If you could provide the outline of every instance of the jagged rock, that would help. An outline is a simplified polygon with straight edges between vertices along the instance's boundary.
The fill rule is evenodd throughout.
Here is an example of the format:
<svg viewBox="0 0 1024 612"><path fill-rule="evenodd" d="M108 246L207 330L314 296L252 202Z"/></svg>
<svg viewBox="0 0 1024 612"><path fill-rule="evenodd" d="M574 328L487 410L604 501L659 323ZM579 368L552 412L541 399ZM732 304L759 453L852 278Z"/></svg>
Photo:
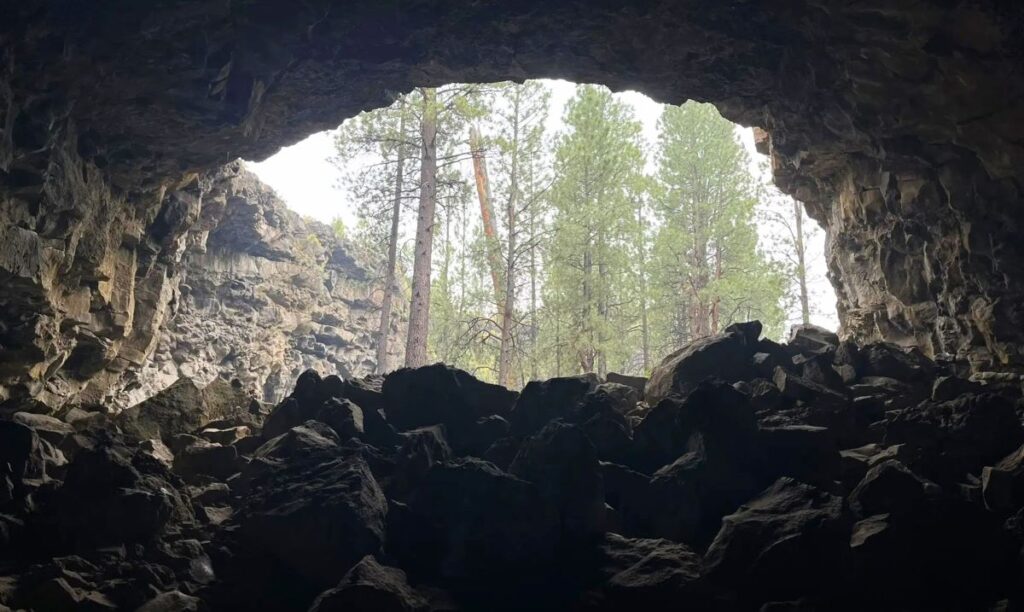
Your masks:
<svg viewBox="0 0 1024 612"><path fill-rule="evenodd" d="M937 403L927 402L895 412L886 421L884 439L885 445L906 444L913 458L908 466L916 473L940 484L958 482L967 474L979 474L984 466L994 464L1020 445L1024 439L1024 429L1016 413L1014 402L995 394L961 396L952 401Z"/></svg>
<svg viewBox="0 0 1024 612"><path fill-rule="evenodd" d="M222 429L211 427L205 428L198 432L199 437L213 443L224 445L231 445L242 439L250 436L251 432L248 426L238 426Z"/></svg>
<svg viewBox="0 0 1024 612"><path fill-rule="evenodd" d="M230 445L223 445L199 440L174 454L173 470L187 480L193 481L206 477L223 481L241 470L237 449Z"/></svg>
<svg viewBox="0 0 1024 612"><path fill-rule="evenodd" d="M103 446L96 449L81 451L70 464L64 482L55 492L46 512L40 515L36 532L53 534L42 540L48 548L83 548L146 540L157 534L168 524L177 524L192 520L192 509L169 481L170 475L156 460L150 464L138 463L138 457L122 447Z"/></svg>
<svg viewBox="0 0 1024 612"><path fill-rule="evenodd" d="M572 425L556 421L547 425L536 434L524 442L508 470L511 474L536 485L545 499L558 509L563 533L567 539L588 539L605 532L605 493L596 449L582 429Z"/></svg>
<svg viewBox="0 0 1024 612"><path fill-rule="evenodd" d="M336 587L319 595L309 612L346 612L358 610L381 612L416 612L427 608L427 600L408 584L405 573L399 569L381 565L371 556L366 556L347 573Z"/></svg>
<svg viewBox="0 0 1024 612"><path fill-rule="evenodd" d="M200 602L199 598L185 594L179 591L169 591L156 596L138 608L136 612L198 612L200 609Z"/></svg>
<svg viewBox="0 0 1024 612"><path fill-rule="evenodd" d="M776 367L773 374L773 380L783 396L793 400L800 401L822 410L838 410L847 407L849 400L845 395L821 384L793 374L780 367Z"/></svg>
<svg viewBox="0 0 1024 612"><path fill-rule="evenodd" d="M456 579L507 580L509 575L542 574L553 560L560 530L557 510L547 503L536 486L501 471L491 464L470 457L435 465L410 497L407 516L403 517L394 537L389 538L389 550L399 558L403 567L421 574Z"/></svg>
<svg viewBox="0 0 1024 612"><path fill-rule="evenodd" d="M159 439L144 440L139 445L140 450L148 454L168 468L172 468L174 461L174 455L168 447Z"/></svg>
<svg viewBox="0 0 1024 612"><path fill-rule="evenodd" d="M635 389L639 397L638 400L643 398L644 390L647 383L647 378L640 376L634 376L622 374L614 372L609 372L605 378L607 383L620 384Z"/></svg>
<svg viewBox="0 0 1024 612"><path fill-rule="evenodd" d="M259 479L258 486L253 486L240 515L233 519L238 525L238 536L245 548L267 555L300 579L324 588L336 583L362 557L379 551L384 539L387 501L365 461L358 457L323 460L315 454L286 463Z"/></svg>
<svg viewBox="0 0 1024 612"><path fill-rule="evenodd" d="M40 439L33 429L25 425L11 421L0 421L0 469L4 469L2 474L10 479L9 492L11 496L20 495L23 489L25 479L39 479L45 477L45 463Z"/></svg>
<svg viewBox="0 0 1024 612"><path fill-rule="evenodd" d="M512 434L518 436L527 436L537 432L552 420L569 417L586 395L598 385L598 380L592 375L553 378L543 381L531 381L525 386L515 404L510 419Z"/></svg>
<svg viewBox="0 0 1024 612"><path fill-rule="evenodd" d="M690 437L696 431L710 432L714 435L722 435L724 439L746 439L753 436L757 427L756 417L747 397L729 385L718 383L704 383L697 386L685 399L669 398L661 402L648 412L634 430L636 456L632 463L644 471L652 471L689 451Z"/></svg>
<svg viewBox="0 0 1024 612"><path fill-rule="evenodd" d="M413 430L400 434L404 441L398 452L394 474L386 486L389 497L399 500L405 500L434 465L452 459L452 452L445 438L443 425L437 425Z"/></svg>
<svg viewBox="0 0 1024 612"><path fill-rule="evenodd" d="M13 414L11 420L31 428L43 439L55 446L60 447L66 437L75 433L75 428L63 421L51 416L21 412Z"/></svg>
<svg viewBox="0 0 1024 612"><path fill-rule="evenodd" d="M848 530L842 498L784 476L734 513L723 518L721 529L709 547L704 558L705 568L710 579L718 583L728 583L738 589L744 599L761 600L813 594L825 594L841 580L844 554L848 540Z"/></svg>
<svg viewBox="0 0 1024 612"><path fill-rule="evenodd" d="M835 352L839 346L840 342L838 334L818 326L810 324L795 325L791 330L788 343L791 348L803 353L817 355Z"/></svg>
<svg viewBox="0 0 1024 612"><path fill-rule="evenodd" d="M589 606L584 609L619 610L629 608L648 610L663 610L676 609L682 606L695 606L710 605L701 589L702 562L699 556L684 544L661 539L630 539L611 533L606 535L600 548L601 570L607 581L597 605Z"/></svg>
<svg viewBox="0 0 1024 612"><path fill-rule="evenodd" d="M382 389L387 419L390 424L401 430L438 424L445 425L449 442L457 453L462 453L473 446L476 435L476 423L481 418L493 415L503 416L510 414L517 395L503 387L482 382L464 371L441 364L436 364L415 369L405 368L392 372L385 378Z"/></svg>
<svg viewBox="0 0 1024 612"><path fill-rule="evenodd" d="M761 428L758 437L760 456L758 463L758 471L769 481L782 476L788 476L805 483L825 486L839 478L841 471L841 458L834 435L826 428L807 425L794 425L771 428Z"/></svg>
<svg viewBox="0 0 1024 612"><path fill-rule="evenodd" d="M930 492L934 492L935 487L915 474L897 460L889 459L872 466L858 485L849 495L850 507L861 517L879 514L898 515L908 515L920 509Z"/></svg>
<svg viewBox="0 0 1024 612"><path fill-rule="evenodd" d="M932 374L935 369L935 364L916 349L906 349L887 343L874 343L861 348L860 353L865 375L872 376L885 376L908 382L918 381Z"/></svg>
<svg viewBox="0 0 1024 612"><path fill-rule="evenodd" d="M723 333L697 340L666 357L653 370L645 388L645 398L649 405L654 405L672 394L685 395L705 379L716 378L731 382L749 377L751 359L756 350L761 324L754 320L743 327L732 326Z"/></svg>
<svg viewBox="0 0 1024 612"><path fill-rule="evenodd" d="M994 466L986 466L982 473L982 490L986 507L993 511L1005 514L1015 512L1024 506L1024 445L1002 459Z"/></svg>
<svg viewBox="0 0 1024 612"><path fill-rule="evenodd" d="M236 414L247 414L251 398L221 381L215 381L201 390L192 380L183 378L154 396L118 414L114 421L132 438L138 440L160 438L167 442L177 434L190 433L212 421L229 417Z"/></svg>

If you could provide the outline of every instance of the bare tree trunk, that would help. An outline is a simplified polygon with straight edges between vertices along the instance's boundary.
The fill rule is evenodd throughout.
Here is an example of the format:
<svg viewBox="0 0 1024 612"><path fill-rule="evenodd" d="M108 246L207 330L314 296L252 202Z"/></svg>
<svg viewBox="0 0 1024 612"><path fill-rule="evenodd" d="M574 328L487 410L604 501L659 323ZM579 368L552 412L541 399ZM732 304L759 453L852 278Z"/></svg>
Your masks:
<svg viewBox="0 0 1024 612"><path fill-rule="evenodd" d="M517 216L519 177L519 128L520 90L517 88L513 103L513 126L509 192L506 209L507 221L507 253L505 271L505 289L502 298L501 337L499 356L499 384L507 387L511 386L511 377L513 361L513 339L514 311L516 294L515 287Z"/></svg>
<svg viewBox="0 0 1024 612"><path fill-rule="evenodd" d="M720 328L720 297L717 292L713 300L711 318L711 333L717 333ZM721 279L722 273L722 268L720 244L716 239L715 248L715 266L714 277L716 281Z"/></svg>
<svg viewBox="0 0 1024 612"><path fill-rule="evenodd" d="M397 292L396 279L397 257L397 245L399 237L401 204L404 174L404 153L403 148L400 144L397 149L397 158L394 195L391 224L388 248L388 260L385 281L385 291L382 302L376 358L376 372L380 374L388 371L387 359L393 298ZM405 132L405 114L402 108L399 125L399 137L403 139Z"/></svg>
<svg viewBox="0 0 1024 612"><path fill-rule="evenodd" d="M529 220L530 224L529 232L530 236L530 363L530 378L535 381L538 377L536 348L539 329L537 322L537 292L536 237L536 211L531 207Z"/></svg>
<svg viewBox="0 0 1024 612"><path fill-rule="evenodd" d="M410 310L405 362L407 367L417 367L426 364L429 321L433 232L436 203L436 179L437 157L436 147L437 123L436 89L425 87L422 91L423 99L423 111L421 121L421 160L419 205L417 223Z"/></svg>
<svg viewBox="0 0 1024 612"><path fill-rule="evenodd" d="M474 174L481 214L482 223L486 241L488 262L493 286L496 306L501 304L502 288L500 278L500 249L495 224L485 157L483 149L482 138L476 126L471 126L469 132L469 143L474 169Z"/></svg>
<svg viewBox="0 0 1024 612"><path fill-rule="evenodd" d="M646 228L643 217L643 203L642 198L637 205L638 239L638 264L640 284L640 300L643 368L642 374L646 375L650 368L650 351L649 324L647 308L646 254Z"/></svg>
<svg viewBox="0 0 1024 612"><path fill-rule="evenodd" d="M805 256L805 248L802 224L803 211L800 202L793 200L795 219L795 241L797 260L797 273L799 285L802 321L805 325L810 323L809 308L809 302Z"/></svg>

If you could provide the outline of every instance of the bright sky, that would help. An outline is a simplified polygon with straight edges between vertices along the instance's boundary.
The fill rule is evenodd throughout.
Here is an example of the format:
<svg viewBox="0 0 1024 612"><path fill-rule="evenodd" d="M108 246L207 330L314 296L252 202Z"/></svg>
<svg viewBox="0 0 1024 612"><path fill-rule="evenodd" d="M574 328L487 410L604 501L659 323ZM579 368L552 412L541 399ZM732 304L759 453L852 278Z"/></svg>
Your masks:
<svg viewBox="0 0 1024 612"><path fill-rule="evenodd" d="M262 162L246 162L247 166L264 182L272 187L288 206L300 214L326 223L340 216L349 228L355 225L355 203L340 183L341 174L328 160L334 155L333 132L328 131L315 134L292 146L286 147ZM838 329L834 291L825 275L827 270L824 258L824 232L819 229L810 239L808 245L808 270L811 298L812 322L830 329ZM651 148L657 140L657 122L663 106L635 90L615 94L619 99L633 106L636 117L643 123L643 135ZM574 92L574 83L558 80L545 80L551 92L549 115L547 119L547 133L553 134L563 130L562 110ZM765 158L755 151L752 129L738 127L737 131L752 160L751 173L761 173L759 162ZM762 240L771 240L770 236L762 235Z"/></svg>

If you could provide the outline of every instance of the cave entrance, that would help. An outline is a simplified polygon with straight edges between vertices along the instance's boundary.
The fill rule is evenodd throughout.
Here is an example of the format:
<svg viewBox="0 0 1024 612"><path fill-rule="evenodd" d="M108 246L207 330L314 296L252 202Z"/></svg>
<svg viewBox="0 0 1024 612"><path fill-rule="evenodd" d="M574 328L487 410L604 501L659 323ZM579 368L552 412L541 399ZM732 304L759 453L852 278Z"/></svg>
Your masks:
<svg viewBox="0 0 1024 612"><path fill-rule="evenodd" d="M417 246L417 217L423 202L424 116L434 111L436 183L426 360L448 362L483 378L518 387L533 379L587 372L646 375L664 354L740 320L760 319L768 336L779 340L790 326L808 321L836 330L835 294L825 275L824 233L796 202L773 187L767 158L756 150L754 130L730 123L709 104L662 105L635 91L614 93L602 86L580 85L560 80L535 80L522 83L454 84L397 95L391 105L348 120L335 130L319 132L261 162L246 162L246 166L277 193L322 238L326 227L358 263L359 288L374 305L378 369L388 370L405 363Z"/></svg>

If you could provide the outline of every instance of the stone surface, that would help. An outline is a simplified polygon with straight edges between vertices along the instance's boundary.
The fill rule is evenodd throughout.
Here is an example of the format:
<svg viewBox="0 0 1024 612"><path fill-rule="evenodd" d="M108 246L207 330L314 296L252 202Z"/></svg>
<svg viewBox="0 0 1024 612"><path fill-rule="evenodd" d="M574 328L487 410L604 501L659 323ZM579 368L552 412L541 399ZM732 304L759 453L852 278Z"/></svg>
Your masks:
<svg viewBox="0 0 1024 612"><path fill-rule="evenodd" d="M651 409L635 405L636 388L572 378L532 386L527 423L544 422L531 436L516 436L501 414L515 413L515 396L442 365L387 376L360 381L305 371L261 432L259 422L239 414L172 436L166 450L159 438L139 442L114 427L78 427L85 417L71 413L73 434L51 417L0 421L0 604L13 609L324 610L643 610L981 610L1019 607L1023 546L1020 389L992 381L956 387L966 394L941 402L931 398L942 367L914 357L898 379L871 374L841 385L834 392L858 398L845 409L866 411L875 422L862 430L853 428L821 393L792 400L763 378L700 382L684 396L674 393ZM615 462L603 461L590 424L597 418L638 421ZM759 353L792 358L793 368L823 358L819 346L759 345ZM180 422L190 423L206 414L203 402L180 402ZM374 426L392 435L379 438L358 430L357 413L375 414ZM79 449L64 464L50 441L59 433ZM249 427L251 435L228 445L208 441L235 427ZM450 445L449 425L467 425L473 444ZM866 368L848 342L835 351L845 366ZM397 432L387 417L403 420L445 421ZM773 402L755 401L765 384L779 395ZM423 402L421 388L445 401ZM890 358L889 348L865 359Z"/></svg>

